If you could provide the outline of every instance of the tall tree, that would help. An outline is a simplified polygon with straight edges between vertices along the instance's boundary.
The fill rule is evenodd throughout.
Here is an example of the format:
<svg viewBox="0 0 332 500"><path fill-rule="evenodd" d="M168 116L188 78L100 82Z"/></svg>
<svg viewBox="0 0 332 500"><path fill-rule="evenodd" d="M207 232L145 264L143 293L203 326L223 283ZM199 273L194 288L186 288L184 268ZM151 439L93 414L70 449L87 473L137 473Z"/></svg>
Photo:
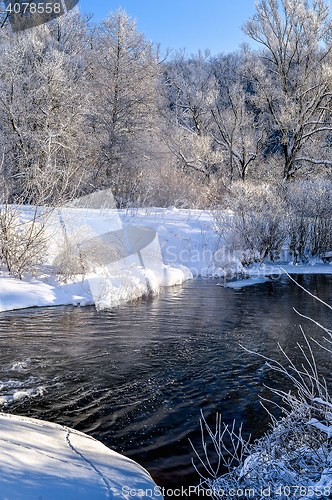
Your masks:
<svg viewBox="0 0 332 500"><path fill-rule="evenodd" d="M321 0L313 0L311 9L307 0L282 0L280 7L277 0L264 0L260 3L256 3L257 12L243 27L244 32L251 38L260 44L262 50L255 56L251 56L249 75L255 90L258 105L265 108L270 125L279 139L284 159L283 179L287 180L304 165L332 164L322 145L332 131L331 108L332 103L331 82L331 65L332 35L328 4Z"/></svg>
<svg viewBox="0 0 332 500"><path fill-rule="evenodd" d="M85 120L88 103L88 96L82 78L84 71L84 63L81 58L62 50L51 36L47 24L30 31L13 34L8 30L2 33L0 49L0 140L5 159L3 174L7 181L12 200L23 197L26 202L36 203L43 196L43 202L49 202L71 191L78 183L83 173L82 166L85 159L87 146Z"/></svg>
<svg viewBox="0 0 332 500"><path fill-rule="evenodd" d="M146 153L146 145L155 127L156 111L156 101L159 69L157 52L152 43L145 38L144 34L137 31L136 22L124 11L120 9L112 13L97 27L90 57L91 79L91 88L93 93L94 113L92 119L96 134L96 144L99 148L96 152L100 159L99 169L95 172L97 177L106 174L105 183L113 186L115 196L126 196L125 189L131 189L130 183L140 175L140 164Z"/></svg>
<svg viewBox="0 0 332 500"><path fill-rule="evenodd" d="M204 174L207 178L220 167L222 160L222 155L218 146L214 141L209 132L211 121L211 108L218 92L214 84L213 69L210 62L210 54L207 50L204 54L199 52L197 56L186 57L184 52L178 52L170 63L166 64L164 82L164 92L165 100L163 104L164 108L165 124L164 138L168 147L176 159L179 166Z"/></svg>
<svg viewBox="0 0 332 500"><path fill-rule="evenodd" d="M229 172L228 176L231 181L235 178L245 179L250 165L254 163L261 149L264 135L259 113L252 105L251 93L247 87L247 82L243 76L244 56L239 53L226 55L221 55L214 59L213 64L216 85L218 90L211 109L213 119L210 128L212 137L225 153L224 163L228 164Z"/></svg>

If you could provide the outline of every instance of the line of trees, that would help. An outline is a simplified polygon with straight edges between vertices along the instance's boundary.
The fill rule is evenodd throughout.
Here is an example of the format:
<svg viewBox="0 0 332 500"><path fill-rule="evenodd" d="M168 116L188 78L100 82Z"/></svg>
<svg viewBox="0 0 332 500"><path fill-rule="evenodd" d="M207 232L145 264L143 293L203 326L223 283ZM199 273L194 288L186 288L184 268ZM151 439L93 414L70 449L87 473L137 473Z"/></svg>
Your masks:
<svg viewBox="0 0 332 500"><path fill-rule="evenodd" d="M332 87L332 26L327 2L314 0L311 6L304 0L264 0L256 6L256 13L241 29L260 46L256 51L243 44L238 52L211 57L208 51L187 57L183 51L168 54L163 60L157 47L137 30L136 24L127 13L119 9L97 25L92 23L91 16L72 11L50 23L16 34L6 24L0 31L0 149L4 158L1 176L4 194L10 202L45 203L111 187L120 206L136 203L175 204L174 196L193 204L203 197L205 203L223 187L236 180L285 180L318 176L331 177ZM180 185L186 192L186 196L178 192Z"/></svg>

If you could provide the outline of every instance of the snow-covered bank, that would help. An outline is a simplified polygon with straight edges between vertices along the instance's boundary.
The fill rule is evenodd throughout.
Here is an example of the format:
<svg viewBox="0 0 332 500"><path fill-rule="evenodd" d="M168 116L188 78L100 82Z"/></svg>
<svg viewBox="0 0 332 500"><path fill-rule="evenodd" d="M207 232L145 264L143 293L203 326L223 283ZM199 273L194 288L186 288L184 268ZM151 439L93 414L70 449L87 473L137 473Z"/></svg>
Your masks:
<svg viewBox="0 0 332 500"><path fill-rule="evenodd" d="M103 235L112 227L113 240L104 240L103 244L115 245L120 258L111 266L100 265L85 274L77 274L60 283L52 262L58 262L57 257L59 251L64 245L60 230L50 232L50 260L43 277L19 280L4 273L0 275L0 311L39 306L67 305L95 305L100 308L116 306L147 294L157 294L160 287L179 284L188 279L198 276L221 278L223 283L232 287L239 287L264 281L264 276L271 276L277 279L283 273L282 266L288 273L311 274L332 274L332 264L313 261L306 265L289 265L289 256L285 254L285 259L282 265L271 263L244 268L237 256L226 251L224 243L214 225L213 217L208 211L194 210L180 210L172 207L168 209L154 208L110 211L106 213L99 210L84 210L79 217L75 216L70 229L72 234L85 232L91 240L91 235ZM250 279L227 283L229 278L240 276ZM134 250L131 254L127 252L128 240ZM106 251L97 244L97 254ZM126 236L121 236L122 227L126 228ZM69 257L65 255L61 259L66 263Z"/></svg>
<svg viewBox="0 0 332 500"><path fill-rule="evenodd" d="M182 265L164 265L160 249L158 235L154 229L143 225L124 227L117 210L108 210L75 208L66 208L54 213L48 231L48 263L44 268L43 276L36 278L25 277L21 280L6 273L0 274L0 311L42 306L65 305L95 305L99 309L113 307L148 294L159 294L160 287L177 285L193 277L187 267ZM30 220L28 207L21 216L23 220Z"/></svg>
<svg viewBox="0 0 332 500"><path fill-rule="evenodd" d="M1 444L0 465L1 500L33 500L37 499L58 500L104 500L113 498L128 499L130 492L140 499L162 498L159 490L147 471L133 461L113 451L94 439L80 432L56 424L34 419L6 414L0 414L0 440Z"/></svg>
<svg viewBox="0 0 332 500"><path fill-rule="evenodd" d="M71 279L66 283L62 283L53 275L49 275L42 278L23 279L21 280L5 274L0 276L0 312L33 307L68 305L83 306L95 304L98 298L100 308L107 307L115 307L124 303L152 293L157 294L160 286L172 286L177 285L188 279L192 279L192 273L184 266L173 267L169 266L162 266L163 276L159 282L152 270L134 267L129 271L117 276L103 278L96 274L91 274L85 277L80 276L76 279ZM98 288L94 295L94 280L96 280Z"/></svg>
<svg viewBox="0 0 332 500"><path fill-rule="evenodd" d="M308 264L296 265L290 263L291 257L286 248L282 254L282 263L269 263L257 264L248 268L243 268L238 255L229 251L215 225L213 215L209 211L197 210L184 210L171 207L167 209L155 208L124 210L119 210L120 217L124 225L145 225L156 230L158 234L161 251L164 263L173 266L182 265L187 267L192 272L193 276L214 277L230 277L242 274L246 277L261 277L271 275L283 274L284 272L281 268L285 269L289 274L332 274L332 262L328 264L316 259L311 259Z"/></svg>
<svg viewBox="0 0 332 500"><path fill-rule="evenodd" d="M0 311L4 311L32 307L38 307L54 305L77 305L79 304L84 305L93 304L92 297L84 291L84 282L75 282L61 285L55 277L49 276L37 279L36 278L23 280L6 275L0 275Z"/></svg>
<svg viewBox="0 0 332 500"><path fill-rule="evenodd" d="M256 265L246 269L237 277L238 279L228 281L224 279L218 285L224 286L228 288L239 289L243 287L249 286L266 282L272 280L278 280L282 275L286 274L332 274L332 265L312 261L311 263L306 265L280 264L275 263L268 264Z"/></svg>

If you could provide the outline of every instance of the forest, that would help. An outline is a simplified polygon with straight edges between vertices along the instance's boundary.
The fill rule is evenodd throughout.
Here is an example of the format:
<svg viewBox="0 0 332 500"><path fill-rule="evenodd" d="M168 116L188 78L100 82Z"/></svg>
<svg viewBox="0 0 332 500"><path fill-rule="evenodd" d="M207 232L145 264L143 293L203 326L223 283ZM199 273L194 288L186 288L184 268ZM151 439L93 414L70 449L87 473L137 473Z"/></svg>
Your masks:
<svg viewBox="0 0 332 500"><path fill-rule="evenodd" d="M47 245L48 216L57 208L77 198L105 190L112 192L118 209L150 207L209 210L216 230L230 252L234 252L243 267L258 262L279 260L282 249L286 244L294 263L307 262L312 258L330 259L332 246L332 156L332 28L328 4L321 0L309 4L306 0L264 0L256 5L256 13L241 27L257 48L244 44L236 52L212 56L208 50L190 55L183 50L164 52L137 29L136 21L120 8L99 23L93 23L93 16L74 9L52 21L34 28L15 32L0 12L0 114L0 261L4 269L21 278L23 272L35 272L45 260L42 256ZM20 210L26 206L36 207L32 222L22 224ZM230 218L227 209L235 216Z"/></svg>
<svg viewBox="0 0 332 500"><path fill-rule="evenodd" d="M5 22L0 32L0 122L1 185L2 195L9 203L52 204L102 189L111 188L119 208L131 206L175 206L185 208L206 208L222 205L226 193L239 182L257 185L289 185L295 182L328 183L331 179L332 30L328 5L322 0L314 1L312 6L305 0L283 0L280 5L274 0L263 0L256 8L256 13L241 27L250 40L256 41L257 50L244 43L237 52L212 56L208 50L189 55L183 50L161 52L159 47L137 30L136 21L121 8L96 25L92 16L75 10L39 27L16 33Z"/></svg>

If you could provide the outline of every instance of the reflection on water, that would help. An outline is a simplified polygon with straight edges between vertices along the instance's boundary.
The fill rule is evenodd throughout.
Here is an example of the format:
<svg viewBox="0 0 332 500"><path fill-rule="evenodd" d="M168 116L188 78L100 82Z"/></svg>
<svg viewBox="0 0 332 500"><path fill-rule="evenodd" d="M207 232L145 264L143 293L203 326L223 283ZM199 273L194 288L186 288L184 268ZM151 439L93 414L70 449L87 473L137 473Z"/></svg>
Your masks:
<svg viewBox="0 0 332 500"><path fill-rule="evenodd" d="M24 310L0 315L0 402L3 411L39 418L67 425L87 433L146 467L159 485L171 487L198 483L191 463L192 451L187 438L199 445L199 417L201 409L211 424L216 411L221 412L224 422L243 421L245 430L256 438L267 428L268 420L258 401L258 395L269 396L263 384L278 385L275 374L264 368L262 360L243 351L238 344L281 359L276 347L278 342L294 358L301 359L296 343L301 341L300 323L308 334L321 338L321 333L313 324L299 317L293 310L294 305L302 314L311 316L324 325L331 325L331 312L284 277L279 280L237 290L216 286L217 280L197 279L166 291L157 298L139 301L114 310L97 313L93 307L62 307ZM298 276L299 282L327 302L332 302L332 276ZM329 355L323 351L316 356L323 372L328 375Z"/></svg>

